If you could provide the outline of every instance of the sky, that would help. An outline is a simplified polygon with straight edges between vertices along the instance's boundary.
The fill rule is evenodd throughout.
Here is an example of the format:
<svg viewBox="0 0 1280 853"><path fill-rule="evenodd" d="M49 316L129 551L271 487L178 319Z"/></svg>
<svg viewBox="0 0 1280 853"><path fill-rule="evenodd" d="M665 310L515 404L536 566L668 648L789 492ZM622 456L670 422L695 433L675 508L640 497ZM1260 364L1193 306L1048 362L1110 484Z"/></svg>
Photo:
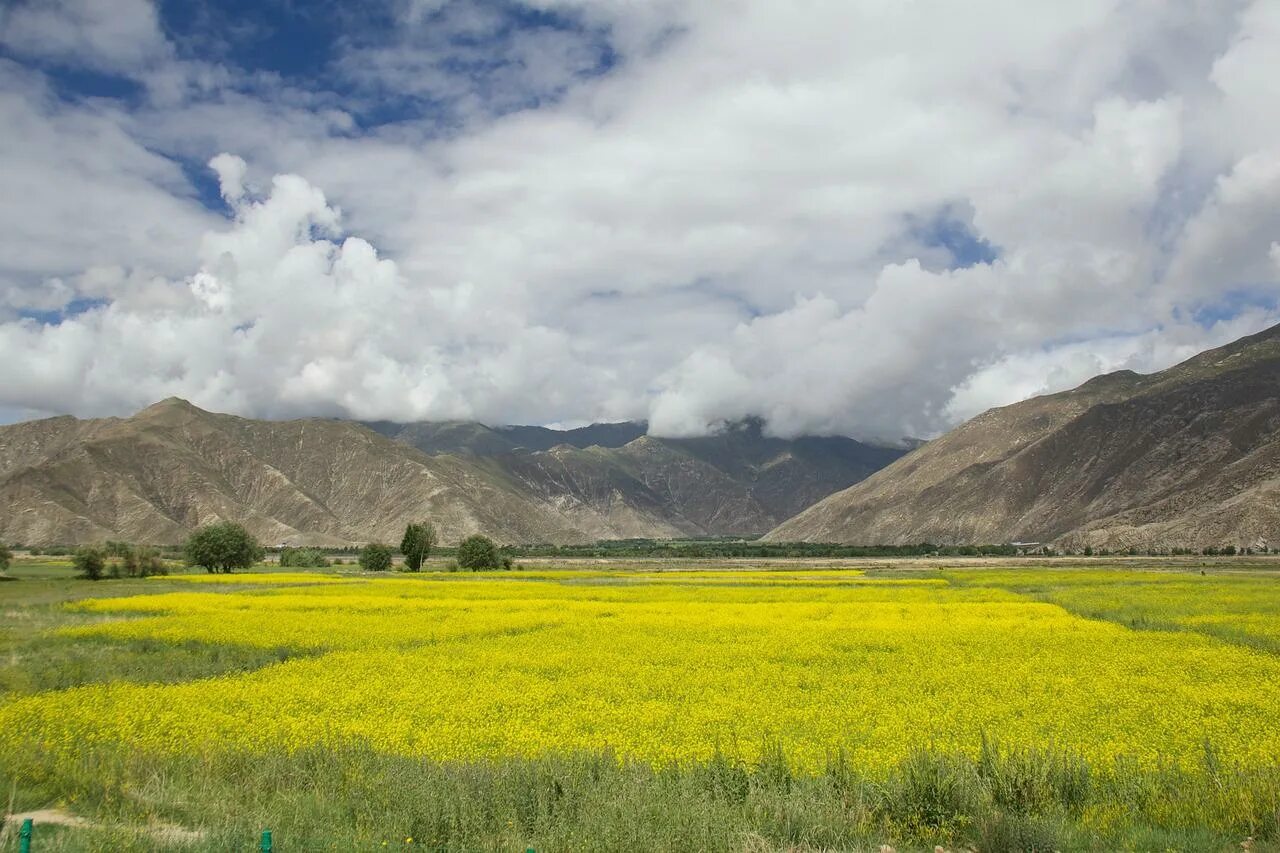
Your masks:
<svg viewBox="0 0 1280 853"><path fill-rule="evenodd" d="M796 0L222 0L4 0L0 23L0 422L54 414L125 415L170 395L243 416L564 424L646 418L657 435L698 435L754 415L775 435L844 434L867 438L931 437L990 407L1074 386L1103 371L1157 369L1280 321L1280 2L1269 0Z"/></svg>

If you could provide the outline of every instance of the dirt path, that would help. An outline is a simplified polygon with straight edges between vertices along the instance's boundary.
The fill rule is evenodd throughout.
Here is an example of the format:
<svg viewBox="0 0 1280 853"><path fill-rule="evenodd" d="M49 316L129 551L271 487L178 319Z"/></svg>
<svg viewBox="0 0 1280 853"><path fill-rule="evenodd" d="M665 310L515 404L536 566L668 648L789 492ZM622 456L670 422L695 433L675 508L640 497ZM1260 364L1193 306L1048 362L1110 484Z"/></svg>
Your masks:
<svg viewBox="0 0 1280 853"><path fill-rule="evenodd" d="M76 828L109 828L105 825L96 824L84 818L60 809L42 809L6 815L3 829L0 829L0 839L5 839L17 833L25 820L31 819L37 831L41 827L54 826ZM203 831L190 829L173 824L157 822L138 829L148 834L164 845L183 845L197 842L203 839L204 835Z"/></svg>

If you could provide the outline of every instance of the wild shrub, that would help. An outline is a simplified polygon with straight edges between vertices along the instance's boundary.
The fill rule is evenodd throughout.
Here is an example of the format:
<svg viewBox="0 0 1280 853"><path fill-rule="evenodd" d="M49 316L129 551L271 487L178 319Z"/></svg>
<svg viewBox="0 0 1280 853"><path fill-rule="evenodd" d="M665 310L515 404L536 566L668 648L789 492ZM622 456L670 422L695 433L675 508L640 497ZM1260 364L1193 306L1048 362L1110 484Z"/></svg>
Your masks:
<svg viewBox="0 0 1280 853"><path fill-rule="evenodd" d="M130 550L124 561L127 577L148 577L169 574L169 568L157 548L147 546L139 546Z"/></svg>
<svg viewBox="0 0 1280 853"><path fill-rule="evenodd" d="M95 547L86 546L77 549L72 558L74 568L79 571L82 577L91 580L99 580L104 576L106 565L102 551Z"/></svg>
<svg viewBox="0 0 1280 853"><path fill-rule="evenodd" d="M386 545L378 543L370 543L364 547L359 558L359 565L366 571L386 571L391 568L393 557L391 549Z"/></svg>
<svg viewBox="0 0 1280 853"><path fill-rule="evenodd" d="M319 568L328 567L330 563L325 554L321 549L309 547L296 548L292 547L286 547L280 551L279 562L280 567L311 568Z"/></svg>

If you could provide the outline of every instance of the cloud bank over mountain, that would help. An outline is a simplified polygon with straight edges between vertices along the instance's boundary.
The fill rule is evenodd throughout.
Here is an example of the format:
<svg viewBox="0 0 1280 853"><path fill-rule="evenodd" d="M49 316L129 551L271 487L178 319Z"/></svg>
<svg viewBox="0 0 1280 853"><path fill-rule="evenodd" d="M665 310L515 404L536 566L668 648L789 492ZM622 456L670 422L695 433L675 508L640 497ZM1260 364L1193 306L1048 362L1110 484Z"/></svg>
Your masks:
<svg viewBox="0 0 1280 853"><path fill-rule="evenodd" d="M390 2L357 21L339 3L293 20L272 5L238 29L213 14L183 18L162 4L16 3L0 19L0 156L0 413L120 414L173 394L209 408L268 418L311 414L397 420L464 418L500 423L646 418L660 435L699 435L722 421L760 415L777 434L931 435L987 407L1074 385L1103 370L1153 370L1280 320L1280 120L1271 98L1280 52L1280 11L1273 2L887 3L814 2L799 10L768 2Z"/></svg>

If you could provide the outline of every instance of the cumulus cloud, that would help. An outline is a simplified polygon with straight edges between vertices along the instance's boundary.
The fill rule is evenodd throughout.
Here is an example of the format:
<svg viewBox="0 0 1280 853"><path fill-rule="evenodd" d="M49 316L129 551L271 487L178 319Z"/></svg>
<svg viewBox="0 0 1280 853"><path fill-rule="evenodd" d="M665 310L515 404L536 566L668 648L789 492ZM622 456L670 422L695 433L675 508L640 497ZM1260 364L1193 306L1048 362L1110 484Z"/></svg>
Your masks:
<svg viewBox="0 0 1280 853"><path fill-rule="evenodd" d="M217 409L280 416L318 413L372 418L491 417L514 400L546 420L580 394L593 394L592 375L607 388L608 372L580 370L563 332L531 326L499 305L477 302L470 288L433 289L410 286L395 264L358 236L342 236L340 215L320 190L296 175L276 176L265 199L248 196L238 178L244 164L228 154L214 158L234 217L230 228L205 234L199 253L200 269L186 280L167 283L176 295L175 304L153 307L109 303L52 326L30 320L0 325L0 354L7 366L6 396L51 411L72 398L91 411L139 406L175 393Z"/></svg>
<svg viewBox="0 0 1280 853"><path fill-rule="evenodd" d="M357 89L352 103L294 82L264 88L220 83L233 69L210 74L208 88L122 110L21 94L13 110L55 142L17 149L11 163L36 163L51 179L68 163L90 199L131 200L74 230L59 227L80 196L68 185L63 207L6 205L11 222L28 225L8 270L14 309L93 298L96 307L55 324L28 319L0 325L1 353L32 378L0 385L0 406L117 413L173 392L248 415L333 414L400 419L470 417L503 422L645 417L663 434L696 434L750 414L764 417L773 431L929 436L978 411L1123 367L1148 371L1279 319L1280 129L1267 103L1280 49L1280 22L1270 1L933 4L813 2L802 16L786 4L527 0L528 11L554 13L557 26L523 30L463 2L403 3L405 30L390 41L344 42L332 71ZM426 110L372 127L352 120L393 90L462 107L465 123ZM211 160L233 222L215 221L168 158ZM166 242L135 238L145 222L172 232Z"/></svg>

